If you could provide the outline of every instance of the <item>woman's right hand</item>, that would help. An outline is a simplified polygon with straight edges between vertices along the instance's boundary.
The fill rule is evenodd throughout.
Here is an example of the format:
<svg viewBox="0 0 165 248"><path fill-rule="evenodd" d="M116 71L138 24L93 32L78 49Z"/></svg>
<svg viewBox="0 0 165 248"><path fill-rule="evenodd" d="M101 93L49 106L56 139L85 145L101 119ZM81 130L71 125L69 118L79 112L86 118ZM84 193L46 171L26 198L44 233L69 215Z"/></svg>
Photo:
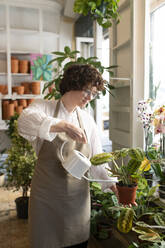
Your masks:
<svg viewBox="0 0 165 248"><path fill-rule="evenodd" d="M60 122L55 125L54 125L50 128L50 132L64 132L71 138L76 141L80 143L87 143L87 140L84 132L81 128L77 127L74 125L66 121L62 121Z"/></svg>

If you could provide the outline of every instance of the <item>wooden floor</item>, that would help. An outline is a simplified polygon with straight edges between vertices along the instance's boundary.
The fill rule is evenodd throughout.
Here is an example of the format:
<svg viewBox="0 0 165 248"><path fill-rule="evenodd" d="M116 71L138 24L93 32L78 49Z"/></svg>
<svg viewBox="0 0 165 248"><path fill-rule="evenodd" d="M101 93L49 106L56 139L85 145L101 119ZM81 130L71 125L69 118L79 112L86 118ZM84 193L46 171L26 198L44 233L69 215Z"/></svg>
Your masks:
<svg viewBox="0 0 165 248"><path fill-rule="evenodd" d="M15 206L15 202L14 200L21 195L21 192L13 192L11 189L10 191L5 189L5 188L0 187L0 248L30 248L28 238L28 225L27 220L22 220L17 218L16 213ZM99 247L95 240L92 238L89 242L89 244L88 248L99 248Z"/></svg>

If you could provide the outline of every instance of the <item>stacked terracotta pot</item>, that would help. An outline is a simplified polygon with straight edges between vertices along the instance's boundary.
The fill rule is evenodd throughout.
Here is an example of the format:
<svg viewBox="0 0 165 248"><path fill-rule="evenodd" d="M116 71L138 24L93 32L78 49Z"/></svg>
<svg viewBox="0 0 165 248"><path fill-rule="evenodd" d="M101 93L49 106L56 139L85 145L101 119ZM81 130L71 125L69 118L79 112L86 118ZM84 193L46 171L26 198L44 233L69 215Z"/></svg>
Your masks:
<svg viewBox="0 0 165 248"><path fill-rule="evenodd" d="M8 94L8 89L7 85L0 85L0 93L4 95L7 94Z"/></svg>
<svg viewBox="0 0 165 248"><path fill-rule="evenodd" d="M25 108L35 100L33 99L19 99L15 100L3 100L2 103L2 116L3 120L8 120L13 116L15 112L19 114L21 114L22 110Z"/></svg>
<svg viewBox="0 0 165 248"><path fill-rule="evenodd" d="M29 73L30 71L30 61L26 60L18 60L16 57L12 56L11 59L11 73Z"/></svg>
<svg viewBox="0 0 165 248"><path fill-rule="evenodd" d="M12 93L14 93L14 92L18 94L18 95L29 94L39 95L41 90L40 86L40 82L36 82L37 81L33 82L22 82L20 86L13 86L12 89Z"/></svg>

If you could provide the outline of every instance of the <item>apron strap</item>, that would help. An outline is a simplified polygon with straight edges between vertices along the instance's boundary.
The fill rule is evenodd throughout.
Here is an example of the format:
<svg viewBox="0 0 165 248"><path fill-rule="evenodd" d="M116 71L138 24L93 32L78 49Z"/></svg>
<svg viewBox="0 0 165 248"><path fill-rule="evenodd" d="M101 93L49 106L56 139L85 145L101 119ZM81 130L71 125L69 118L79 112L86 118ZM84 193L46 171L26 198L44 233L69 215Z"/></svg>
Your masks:
<svg viewBox="0 0 165 248"><path fill-rule="evenodd" d="M79 123L80 128L84 131L87 141L88 141L88 138L83 124L81 116L78 110L76 109L77 118ZM58 114L60 107L60 100L58 100L56 106L54 117L57 117L58 115Z"/></svg>
<svg viewBox="0 0 165 248"><path fill-rule="evenodd" d="M88 138L83 124L81 116L77 108L76 110L77 116L79 123L79 124L81 128L84 132L87 140L88 142Z"/></svg>
<svg viewBox="0 0 165 248"><path fill-rule="evenodd" d="M60 100L58 100L56 105L55 114L54 112L54 117L57 117L59 111L60 105Z"/></svg>

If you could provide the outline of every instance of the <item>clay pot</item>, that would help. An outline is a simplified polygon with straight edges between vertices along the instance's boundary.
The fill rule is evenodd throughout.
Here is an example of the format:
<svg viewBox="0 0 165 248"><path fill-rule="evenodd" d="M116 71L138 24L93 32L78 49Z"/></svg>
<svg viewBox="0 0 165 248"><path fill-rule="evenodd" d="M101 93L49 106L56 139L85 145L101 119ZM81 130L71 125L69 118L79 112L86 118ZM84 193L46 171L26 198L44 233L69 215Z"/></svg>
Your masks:
<svg viewBox="0 0 165 248"><path fill-rule="evenodd" d="M19 60L18 59L12 58L11 61L11 73L18 73L19 71Z"/></svg>
<svg viewBox="0 0 165 248"><path fill-rule="evenodd" d="M10 102L14 104L14 108L16 108L18 105L18 101L16 100L14 100Z"/></svg>
<svg viewBox="0 0 165 248"><path fill-rule="evenodd" d="M136 199L136 194L137 186L127 187L129 186L121 186L117 184L116 186L118 191L119 199L119 203L126 205L130 204L134 204Z"/></svg>
<svg viewBox="0 0 165 248"><path fill-rule="evenodd" d="M27 82L22 82L21 85L24 86L24 94L30 94L31 93L30 88L30 84Z"/></svg>
<svg viewBox="0 0 165 248"><path fill-rule="evenodd" d="M21 114L22 110L23 112L23 107L24 106L20 105L15 108L17 109L15 109L18 114Z"/></svg>
<svg viewBox="0 0 165 248"><path fill-rule="evenodd" d="M27 99L27 105L30 105L34 100L35 99Z"/></svg>
<svg viewBox="0 0 165 248"><path fill-rule="evenodd" d="M19 105L23 106L23 108L26 108L27 106L27 100L25 99L19 99L18 102L19 100Z"/></svg>
<svg viewBox="0 0 165 248"><path fill-rule="evenodd" d="M32 94L38 95L39 93L40 95L40 82L32 82L31 84L31 88Z"/></svg>
<svg viewBox="0 0 165 248"><path fill-rule="evenodd" d="M2 103L2 116L3 120L6 120L7 118L7 105L9 105L9 100L3 100Z"/></svg>
<svg viewBox="0 0 165 248"><path fill-rule="evenodd" d="M19 72L22 73L28 73L29 69L29 65L28 67L29 61L27 60L20 60L19 63Z"/></svg>
<svg viewBox="0 0 165 248"><path fill-rule="evenodd" d="M7 85L0 85L0 93L5 94L9 93L8 92L8 90Z"/></svg>
<svg viewBox="0 0 165 248"><path fill-rule="evenodd" d="M12 87L12 92L16 92L17 94L22 95L24 94L24 86L16 86Z"/></svg>
<svg viewBox="0 0 165 248"><path fill-rule="evenodd" d="M6 119L9 120L14 114L14 104L12 103L10 103L6 105Z"/></svg>

